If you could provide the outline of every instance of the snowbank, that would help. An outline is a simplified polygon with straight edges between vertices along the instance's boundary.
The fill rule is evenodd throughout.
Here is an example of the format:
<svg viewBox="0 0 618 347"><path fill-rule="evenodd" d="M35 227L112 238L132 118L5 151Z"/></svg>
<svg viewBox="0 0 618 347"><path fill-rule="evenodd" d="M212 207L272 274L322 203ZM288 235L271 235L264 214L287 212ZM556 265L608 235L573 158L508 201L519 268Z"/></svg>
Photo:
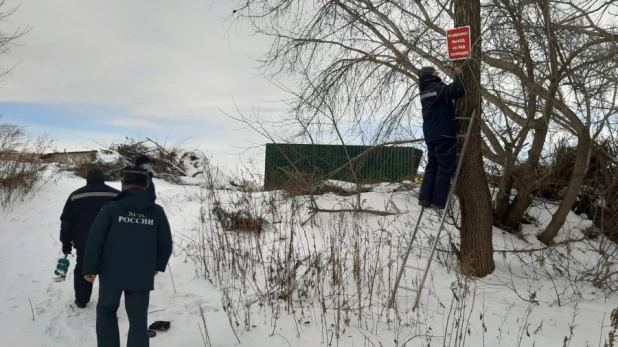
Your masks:
<svg viewBox="0 0 618 347"><path fill-rule="evenodd" d="M449 224L417 311L411 311L413 295L400 291L395 311L385 309L395 273L401 265L401 256L418 214L415 189L386 184L374 185L371 192L361 194L360 204L366 208L397 213L386 217L368 214L310 213L313 202L323 209L353 208L360 201L354 196L322 195L312 201L306 197L289 198L280 192L261 192L218 189L199 180L201 166L192 167L196 186L182 186L157 181L158 200L170 218L176 244L169 271L156 277L156 290L152 293L149 320L171 320L171 330L152 339L151 346L203 346L204 323L213 346L247 346L258 347L339 345L344 346L562 346L566 336L572 346L598 345L600 335L605 339L610 329L606 321L618 302L609 285L601 280L605 271L616 271L613 265L604 266L617 250L603 238L574 242L591 223L571 213L556 246L544 250L534 235L549 223L554 205L538 205L531 212L538 224L523 226L523 239L494 228L496 271L485 279L469 280L458 277L454 255L448 252L448 242L458 243L457 228ZM95 346L95 312L98 282L90 305L82 311L73 306L72 272L65 282L52 282L56 259L62 254L58 240L59 218L66 197L85 181L63 173L58 182L43 185L34 201L17 206L0 220L0 254L5 266L0 267L0 345L28 347ZM262 234L222 230L211 210L216 202L228 210L242 209L269 222ZM421 243L428 245L439 218L433 213L420 224L423 228ZM408 264L422 267L427 261L427 252L414 253ZM122 304L119 313L122 338L126 338L128 321ZM413 287L419 273L409 269L402 285ZM205 175L225 189L228 175ZM353 186L331 181L353 191Z"/></svg>

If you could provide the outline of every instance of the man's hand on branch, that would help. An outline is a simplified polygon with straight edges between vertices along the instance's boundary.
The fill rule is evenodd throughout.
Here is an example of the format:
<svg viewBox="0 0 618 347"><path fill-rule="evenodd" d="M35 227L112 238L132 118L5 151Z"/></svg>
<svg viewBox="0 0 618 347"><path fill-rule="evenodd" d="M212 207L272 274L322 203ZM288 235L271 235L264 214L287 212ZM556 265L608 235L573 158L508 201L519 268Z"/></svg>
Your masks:
<svg viewBox="0 0 618 347"><path fill-rule="evenodd" d="M457 66L455 66L454 69L453 68L455 74L458 75L459 75L463 73L461 67Z"/></svg>

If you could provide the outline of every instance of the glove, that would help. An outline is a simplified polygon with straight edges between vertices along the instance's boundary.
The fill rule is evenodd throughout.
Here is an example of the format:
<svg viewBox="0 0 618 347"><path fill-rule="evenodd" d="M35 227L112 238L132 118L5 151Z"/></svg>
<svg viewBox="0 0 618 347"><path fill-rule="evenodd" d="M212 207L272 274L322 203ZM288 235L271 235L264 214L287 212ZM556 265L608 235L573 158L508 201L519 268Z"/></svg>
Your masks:
<svg viewBox="0 0 618 347"><path fill-rule="evenodd" d="M62 250L63 254L71 254L72 250L72 244L70 243L63 243Z"/></svg>

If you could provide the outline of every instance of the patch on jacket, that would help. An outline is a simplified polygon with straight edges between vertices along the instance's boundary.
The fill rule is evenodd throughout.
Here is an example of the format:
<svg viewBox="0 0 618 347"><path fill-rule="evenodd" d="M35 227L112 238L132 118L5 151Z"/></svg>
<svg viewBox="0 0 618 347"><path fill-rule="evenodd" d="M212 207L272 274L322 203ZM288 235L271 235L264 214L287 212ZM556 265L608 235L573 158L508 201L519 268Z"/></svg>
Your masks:
<svg viewBox="0 0 618 347"><path fill-rule="evenodd" d="M150 225L154 226L154 219L148 219L147 215L131 212L130 211L128 216L119 216L118 222L122 223L141 224L146 225Z"/></svg>

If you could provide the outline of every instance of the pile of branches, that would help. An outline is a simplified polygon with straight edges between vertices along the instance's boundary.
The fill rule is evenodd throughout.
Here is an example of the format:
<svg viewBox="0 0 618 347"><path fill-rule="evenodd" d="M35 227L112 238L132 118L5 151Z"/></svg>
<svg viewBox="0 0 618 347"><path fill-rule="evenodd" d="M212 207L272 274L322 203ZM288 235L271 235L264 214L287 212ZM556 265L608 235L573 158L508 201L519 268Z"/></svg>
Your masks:
<svg viewBox="0 0 618 347"><path fill-rule="evenodd" d="M99 159L92 162L82 162L75 165L67 168L68 171L72 171L76 176L81 177L85 179L89 170L93 168L97 168L103 171L104 175L105 181L111 181L118 180L120 175L120 170L125 166L129 165L127 161L123 160L119 160L110 162L106 162ZM99 153L107 154L111 154L114 152L103 150Z"/></svg>
<svg viewBox="0 0 618 347"><path fill-rule="evenodd" d="M579 215L585 214L606 236L614 242L618 242L618 144L608 139L593 146L590 155L589 164L578 199L572 206L572 210ZM552 164L543 167L545 178L536 194L546 199L555 201L560 199L565 190L574 165L576 149L563 143L557 147L555 159Z"/></svg>
<svg viewBox="0 0 618 347"><path fill-rule="evenodd" d="M185 159L192 161L196 161L200 159L192 152L186 152L181 149L179 145L172 146L165 144L161 144L150 139L139 141L127 137L124 143L113 143L110 145L100 145L105 149L99 150L100 155L98 160L91 162L80 163L70 168L77 176L85 178L89 170L95 167L100 169L104 172L106 181L111 181L119 179L121 169L127 166L133 166L137 157L141 155L147 155L155 172L156 177L177 184L183 184L181 177L187 177L187 169L185 166ZM111 161L106 161L101 159L101 155L113 155L117 154L115 160Z"/></svg>
<svg viewBox="0 0 618 347"><path fill-rule="evenodd" d="M343 187L328 183L322 175L313 174L294 171L284 171L286 175L286 180L282 187L283 191L290 197L303 196L318 196L332 193L341 196L352 196L359 193L371 192L371 188L362 185L356 190L350 190Z"/></svg>
<svg viewBox="0 0 618 347"><path fill-rule="evenodd" d="M565 191L571 177L576 156L576 148L570 145L565 141L561 141L555 147L550 161L540 166L538 170L540 179L536 184L536 189L533 190L533 195L549 201L558 201L562 200Z"/></svg>

